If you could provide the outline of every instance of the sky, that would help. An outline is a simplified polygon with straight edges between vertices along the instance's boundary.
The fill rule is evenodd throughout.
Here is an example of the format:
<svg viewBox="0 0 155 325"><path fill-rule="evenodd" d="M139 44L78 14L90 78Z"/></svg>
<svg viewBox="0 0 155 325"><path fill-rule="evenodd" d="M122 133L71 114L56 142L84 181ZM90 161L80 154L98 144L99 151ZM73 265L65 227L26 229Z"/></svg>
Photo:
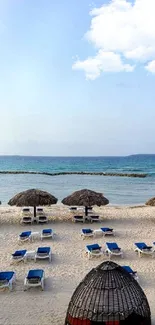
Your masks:
<svg viewBox="0 0 155 325"><path fill-rule="evenodd" d="M90 156L123 155L142 153L155 153L155 30L155 0L137 0L133 1L119 0L97 0L93 2L89 0L0 0L0 143L0 155L6 155Z"/></svg>

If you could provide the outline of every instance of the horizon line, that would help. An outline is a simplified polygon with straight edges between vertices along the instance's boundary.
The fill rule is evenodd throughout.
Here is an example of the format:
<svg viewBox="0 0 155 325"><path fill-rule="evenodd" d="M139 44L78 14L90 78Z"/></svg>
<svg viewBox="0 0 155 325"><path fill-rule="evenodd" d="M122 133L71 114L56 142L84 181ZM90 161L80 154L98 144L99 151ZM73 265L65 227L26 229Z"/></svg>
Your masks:
<svg viewBox="0 0 155 325"><path fill-rule="evenodd" d="M155 153L138 153L134 154L120 155L84 155L64 155L66 156L60 155L33 155L13 154L0 154L0 157L36 157L59 158L89 158L93 158L98 157L96 158L105 157L124 157L137 156L141 156L143 155L148 156L155 155Z"/></svg>

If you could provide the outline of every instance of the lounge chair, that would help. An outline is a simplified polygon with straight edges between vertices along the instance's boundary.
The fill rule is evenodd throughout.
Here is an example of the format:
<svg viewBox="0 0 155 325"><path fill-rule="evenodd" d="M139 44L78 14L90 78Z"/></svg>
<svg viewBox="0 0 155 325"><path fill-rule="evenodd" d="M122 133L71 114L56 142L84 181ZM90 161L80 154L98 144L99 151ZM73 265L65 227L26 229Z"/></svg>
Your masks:
<svg viewBox="0 0 155 325"><path fill-rule="evenodd" d="M49 247L40 247L37 249L34 259L36 263L37 258L38 259L49 259L49 262L51 262L52 257L51 255L52 251L51 253L51 248Z"/></svg>
<svg viewBox="0 0 155 325"><path fill-rule="evenodd" d="M74 217L74 221L77 222L85 222L85 217L80 215L75 215Z"/></svg>
<svg viewBox="0 0 155 325"><path fill-rule="evenodd" d="M53 238L53 230L51 229L43 229L41 232L41 240L43 240L45 238Z"/></svg>
<svg viewBox="0 0 155 325"><path fill-rule="evenodd" d="M31 215L26 215L28 216L23 215L21 219L21 223L28 224L32 224L34 219L33 220L33 216Z"/></svg>
<svg viewBox="0 0 155 325"><path fill-rule="evenodd" d="M48 219L46 215L38 215L36 218L36 220L38 224L41 223L47 223L48 221Z"/></svg>
<svg viewBox="0 0 155 325"><path fill-rule="evenodd" d="M31 231L24 231L26 232L22 232L19 236L18 238L19 242L21 242L30 241L31 239Z"/></svg>
<svg viewBox="0 0 155 325"><path fill-rule="evenodd" d="M28 288L32 287L36 287L41 286L42 290L44 290L44 282L45 274L44 270L40 269L37 269L33 270L29 270L29 271L24 281L24 290L25 292Z"/></svg>
<svg viewBox="0 0 155 325"><path fill-rule="evenodd" d="M112 228L110 228L104 227L106 228L95 229L94 232L94 237L102 236L111 235L109 236L113 235L114 237L114 233Z"/></svg>
<svg viewBox="0 0 155 325"><path fill-rule="evenodd" d="M12 262L17 262L24 261L26 257L26 254L27 250L16 250L18 251L14 251L16 252L12 254L12 259L11 257Z"/></svg>
<svg viewBox="0 0 155 325"><path fill-rule="evenodd" d="M125 270L137 281L139 280L138 277L137 272L132 270L133 269L129 266L123 266L121 267Z"/></svg>
<svg viewBox="0 0 155 325"><path fill-rule="evenodd" d="M112 243L107 242L106 245L106 253L110 259L112 255L117 256L121 256L123 259L123 253L120 247L118 247L117 243L114 242Z"/></svg>
<svg viewBox="0 0 155 325"><path fill-rule="evenodd" d="M91 215L88 217L89 221L93 222L97 222L100 221L99 218L99 216L97 215Z"/></svg>
<svg viewBox="0 0 155 325"><path fill-rule="evenodd" d="M94 233L92 229L91 229L85 228L87 229L82 229L81 232L81 237L83 237L83 239L89 237L93 237L94 235Z"/></svg>
<svg viewBox="0 0 155 325"><path fill-rule="evenodd" d="M103 233L104 236L109 235L113 235L114 237L114 233L112 228L104 227L102 228L100 228Z"/></svg>
<svg viewBox="0 0 155 325"><path fill-rule="evenodd" d="M43 215L44 213L44 212L43 208L38 207L36 211L37 215Z"/></svg>
<svg viewBox="0 0 155 325"><path fill-rule="evenodd" d="M99 256L103 255L102 247L97 244L93 244L91 245L87 245L86 248L86 254L88 255L88 259L89 259L94 256Z"/></svg>
<svg viewBox="0 0 155 325"><path fill-rule="evenodd" d="M22 211L22 215L30 215L31 213L31 212L30 208L23 208Z"/></svg>
<svg viewBox="0 0 155 325"><path fill-rule="evenodd" d="M12 288L13 282L15 282L16 276L15 277L15 272L11 271L8 271L4 272L0 272L0 289L5 288L9 288L11 292Z"/></svg>
<svg viewBox="0 0 155 325"><path fill-rule="evenodd" d="M76 211L77 209L77 207L70 207L69 210L72 211Z"/></svg>
<svg viewBox="0 0 155 325"><path fill-rule="evenodd" d="M30 208L28 208L26 207L22 209L21 216L21 223L32 223L33 221L33 215Z"/></svg>
<svg viewBox="0 0 155 325"><path fill-rule="evenodd" d="M135 247L135 252L137 252L140 258L142 255L152 255L153 258L154 256L154 251L152 246L147 246L146 243L142 242L137 242L139 243L135 243L136 249Z"/></svg>

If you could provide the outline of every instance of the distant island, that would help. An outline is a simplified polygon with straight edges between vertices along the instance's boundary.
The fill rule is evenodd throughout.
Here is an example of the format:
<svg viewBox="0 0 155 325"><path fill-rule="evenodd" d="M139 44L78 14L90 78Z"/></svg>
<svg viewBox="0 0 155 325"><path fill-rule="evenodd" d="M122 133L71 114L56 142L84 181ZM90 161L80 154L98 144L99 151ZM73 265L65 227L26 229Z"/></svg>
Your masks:
<svg viewBox="0 0 155 325"><path fill-rule="evenodd" d="M155 154L134 154L126 156L129 157L138 157L141 156L139 157L144 156L150 156L148 157L153 156L155 156Z"/></svg>

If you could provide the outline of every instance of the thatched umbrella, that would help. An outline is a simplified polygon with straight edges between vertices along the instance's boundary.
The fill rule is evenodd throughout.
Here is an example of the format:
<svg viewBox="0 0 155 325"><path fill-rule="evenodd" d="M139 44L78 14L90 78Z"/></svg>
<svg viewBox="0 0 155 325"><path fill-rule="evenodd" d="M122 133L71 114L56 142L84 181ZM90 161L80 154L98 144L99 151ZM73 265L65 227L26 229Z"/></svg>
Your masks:
<svg viewBox="0 0 155 325"><path fill-rule="evenodd" d="M150 199L144 204L151 206L155 206L155 197L154 197Z"/></svg>
<svg viewBox="0 0 155 325"><path fill-rule="evenodd" d="M20 207L25 206L33 206L34 208L34 217L36 217L36 206L42 205L41 206L56 204L57 202L57 198L56 198L48 192L37 189L30 189L25 191L24 191L17 194L12 198L9 200L8 204L12 206L15 205Z"/></svg>
<svg viewBox="0 0 155 325"><path fill-rule="evenodd" d="M103 196L103 194L91 190L85 189L77 191L76 191L69 196L63 199L62 202L63 204L71 206L73 205L78 206L85 206L85 215L87 216L88 211L88 207L91 206L95 205L99 206L106 205L109 203L109 200Z"/></svg>
<svg viewBox="0 0 155 325"><path fill-rule="evenodd" d="M143 325L151 325L151 314L149 305L146 297L142 289L138 283L126 270L117 264L111 261L106 261L90 271L74 291L69 304L66 316L65 325L99 325L97 324L106 325L124 325Z"/></svg>

